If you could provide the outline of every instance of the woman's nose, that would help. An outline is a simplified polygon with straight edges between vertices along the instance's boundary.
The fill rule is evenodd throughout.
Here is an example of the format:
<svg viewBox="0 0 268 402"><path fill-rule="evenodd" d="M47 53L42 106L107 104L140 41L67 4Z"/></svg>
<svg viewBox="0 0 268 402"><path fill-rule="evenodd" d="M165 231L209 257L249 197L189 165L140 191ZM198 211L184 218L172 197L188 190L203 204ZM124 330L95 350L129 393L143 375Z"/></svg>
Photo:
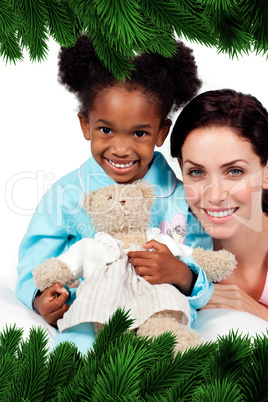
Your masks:
<svg viewBox="0 0 268 402"><path fill-rule="evenodd" d="M211 181L207 186L205 190L206 197L209 202L213 204L219 204L223 202L228 198L229 194L228 190L227 189L224 185L221 180L216 180L218 181Z"/></svg>

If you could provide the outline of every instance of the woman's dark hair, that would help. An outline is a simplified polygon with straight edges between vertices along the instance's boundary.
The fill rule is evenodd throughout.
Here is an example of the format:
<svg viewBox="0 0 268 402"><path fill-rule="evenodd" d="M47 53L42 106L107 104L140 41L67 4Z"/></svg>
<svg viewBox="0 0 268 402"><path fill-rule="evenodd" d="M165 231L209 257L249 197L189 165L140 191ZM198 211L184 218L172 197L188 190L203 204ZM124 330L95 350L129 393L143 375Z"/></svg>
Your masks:
<svg viewBox="0 0 268 402"><path fill-rule="evenodd" d="M117 85L123 85L127 90L132 91L136 89L141 89L143 93L156 103L157 112L163 122L170 112L179 108L186 104L198 91L201 85L201 82L197 74L197 68L193 54L191 49L187 47L181 42L177 42L177 52L173 58L166 58L157 54L149 53L141 53L131 60L135 68L131 73L131 78L125 81L118 82L106 67L105 68L95 53L92 41L86 35L82 35L77 41L74 47L67 48L61 47L59 54L59 81L70 91L77 95L80 105L80 112L87 118L89 110L93 109L96 96L102 91L110 87Z"/></svg>
<svg viewBox="0 0 268 402"><path fill-rule="evenodd" d="M251 95L247 95L230 89L223 89L204 92L193 99L187 104L178 117L171 134L171 156L182 159L181 149L188 135L194 130L200 128L216 126L221 127L228 127L232 130L239 136L250 143L255 153L259 156L261 164L265 166L268 159L268 115L267 111L258 99ZM267 190L263 190L263 210L268 213L268 195Z"/></svg>

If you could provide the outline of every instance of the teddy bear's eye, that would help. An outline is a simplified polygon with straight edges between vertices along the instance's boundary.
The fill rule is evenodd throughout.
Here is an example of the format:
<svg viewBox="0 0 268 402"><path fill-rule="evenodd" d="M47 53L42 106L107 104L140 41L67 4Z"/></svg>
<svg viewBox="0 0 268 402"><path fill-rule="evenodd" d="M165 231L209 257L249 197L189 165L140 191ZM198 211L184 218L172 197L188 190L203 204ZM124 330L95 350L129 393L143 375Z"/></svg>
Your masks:
<svg viewBox="0 0 268 402"><path fill-rule="evenodd" d="M109 201L113 199L111 195L108 199Z"/></svg>

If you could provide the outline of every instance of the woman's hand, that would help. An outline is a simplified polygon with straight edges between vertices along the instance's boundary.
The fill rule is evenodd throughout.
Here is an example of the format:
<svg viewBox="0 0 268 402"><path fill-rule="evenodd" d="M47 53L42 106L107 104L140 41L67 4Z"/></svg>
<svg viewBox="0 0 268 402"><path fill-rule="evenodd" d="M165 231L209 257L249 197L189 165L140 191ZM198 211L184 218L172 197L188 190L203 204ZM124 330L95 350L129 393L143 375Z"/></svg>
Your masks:
<svg viewBox="0 0 268 402"><path fill-rule="evenodd" d="M250 313L258 317L268 321L268 309L264 306L255 300L236 285L233 284L229 285L218 284L214 284L215 289L212 296L210 300L205 307L201 308L203 309L224 308L238 310Z"/></svg>
<svg viewBox="0 0 268 402"><path fill-rule="evenodd" d="M170 251L167 246L154 240L151 240L143 245L142 247L149 250L147 251L132 251L127 254L130 259L130 262L135 268L137 274L141 276L147 281L152 284L161 284L166 283L176 285L182 293L189 295L192 289L193 275L192 271L190 270L188 266L174 256ZM151 249L156 251L149 251Z"/></svg>
<svg viewBox="0 0 268 402"><path fill-rule="evenodd" d="M69 309L69 305L65 303L69 295L68 291L58 282L43 291L41 295L36 296L34 303L34 308L38 314L39 314L50 324L56 326L58 319L62 318L64 313Z"/></svg>

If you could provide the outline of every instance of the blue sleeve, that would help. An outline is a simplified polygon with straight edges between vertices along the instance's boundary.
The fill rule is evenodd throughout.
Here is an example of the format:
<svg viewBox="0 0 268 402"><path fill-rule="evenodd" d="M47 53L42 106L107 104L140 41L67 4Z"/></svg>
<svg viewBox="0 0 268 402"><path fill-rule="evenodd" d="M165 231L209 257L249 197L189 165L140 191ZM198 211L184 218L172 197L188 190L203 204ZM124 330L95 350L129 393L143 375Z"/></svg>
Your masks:
<svg viewBox="0 0 268 402"><path fill-rule="evenodd" d="M195 261L192 257L188 257L182 260L192 271L196 273L197 277L195 284L192 291L191 296L188 296L187 298L190 304L191 312L191 324L195 320L197 315L196 310L201 308L207 304L213 294L214 288L212 283L208 281L207 277L202 269Z"/></svg>
<svg viewBox="0 0 268 402"><path fill-rule="evenodd" d="M56 257L68 249L70 245L79 240L66 230L66 223L64 215L64 209L59 201L62 198L60 194L61 188L59 186L52 187L44 196L40 202L30 222L29 226L20 246L19 253L19 260L17 269L18 273L18 278L16 286L16 295L28 308L33 309L33 301L37 291L32 274L32 270L44 260L52 257Z"/></svg>

